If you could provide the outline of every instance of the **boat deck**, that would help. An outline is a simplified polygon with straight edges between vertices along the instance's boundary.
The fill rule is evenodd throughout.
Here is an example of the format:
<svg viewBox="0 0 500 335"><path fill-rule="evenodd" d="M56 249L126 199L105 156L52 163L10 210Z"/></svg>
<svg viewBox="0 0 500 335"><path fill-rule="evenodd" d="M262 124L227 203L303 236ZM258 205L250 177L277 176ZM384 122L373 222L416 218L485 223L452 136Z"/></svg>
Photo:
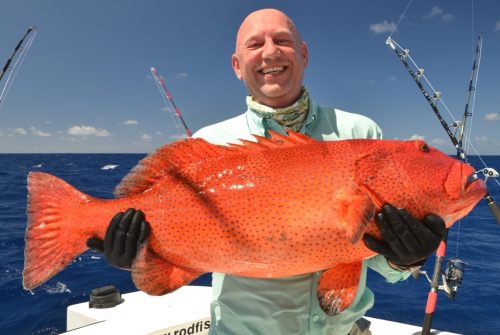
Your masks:
<svg viewBox="0 0 500 335"><path fill-rule="evenodd" d="M162 296L150 296L142 292L135 292L122 295L124 302L112 308L102 309L89 308L89 302L69 306L67 310L67 330L71 335L128 334L171 335L203 335L208 334L210 319L209 307L211 299L211 287L201 286L185 286L172 293ZM370 329L373 335L416 335L421 331L421 327L368 317L367 318L371 323ZM437 331L432 334L447 335L460 335L455 333L441 331Z"/></svg>

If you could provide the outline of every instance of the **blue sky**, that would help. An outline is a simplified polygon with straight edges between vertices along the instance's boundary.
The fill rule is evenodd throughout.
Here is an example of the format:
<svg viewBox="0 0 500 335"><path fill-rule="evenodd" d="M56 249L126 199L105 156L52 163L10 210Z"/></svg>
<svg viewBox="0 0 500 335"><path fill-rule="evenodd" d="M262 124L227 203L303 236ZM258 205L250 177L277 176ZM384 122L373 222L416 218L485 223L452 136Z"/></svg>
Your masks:
<svg viewBox="0 0 500 335"><path fill-rule="evenodd" d="M37 25L38 33L0 110L0 152L148 152L183 135L175 125L150 74L150 67L155 66L165 79L166 85L192 131L238 114L245 110L246 89L233 73L230 60L238 27L245 16L255 9L271 7L283 10L294 20L309 48L310 64L306 70L305 83L316 102L372 117L382 128L387 139L423 137L431 144L451 154L452 149L444 131L400 61L384 43L407 5L404 0L296 1L236 1L232 0L194 1L145 0L71 1L3 0L0 9L0 64L2 68L29 25ZM479 32L484 33L483 55L479 75L472 135L474 147L482 154L500 154L500 1L414 0L392 37L401 45L411 50L412 57L425 72L434 87L442 92L445 103L457 119L461 118L473 60L473 51Z"/></svg>

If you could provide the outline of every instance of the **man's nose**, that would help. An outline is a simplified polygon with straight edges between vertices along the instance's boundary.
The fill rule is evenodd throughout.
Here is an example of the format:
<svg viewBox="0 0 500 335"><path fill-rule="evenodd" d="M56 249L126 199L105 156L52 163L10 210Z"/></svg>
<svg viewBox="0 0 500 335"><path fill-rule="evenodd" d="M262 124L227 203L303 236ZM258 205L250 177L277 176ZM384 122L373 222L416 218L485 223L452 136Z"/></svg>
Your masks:
<svg viewBox="0 0 500 335"><path fill-rule="evenodd" d="M263 49L262 56L264 59L268 58L272 58L270 59L277 57L280 53L279 47L271 40L267 40L265 44Z"/></svg>

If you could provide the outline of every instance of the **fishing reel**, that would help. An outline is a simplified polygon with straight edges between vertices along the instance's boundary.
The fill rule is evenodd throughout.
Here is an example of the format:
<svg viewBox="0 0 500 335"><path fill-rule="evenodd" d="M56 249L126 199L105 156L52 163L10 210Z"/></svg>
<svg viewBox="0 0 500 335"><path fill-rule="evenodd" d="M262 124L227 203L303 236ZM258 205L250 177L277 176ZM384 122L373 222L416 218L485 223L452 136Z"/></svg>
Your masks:
<svg viewBox="0 0 500 335"><path fill-rule="evenodd" d="M467 263L457 258L453 258L448 260L447 265L445 271L441 273L442 284L438 286L438 289L445 292L449 299L454 300L463 281L463 278ZM432 286L432 280L428 275L426 271L420 270L418 275L423 274Z"/></svg>
<svg viewBox="0 0 500 335"><path fill-rule="evenodd" d="M445 270L442 274L443 285L439 286L439 288L445 291L447 295L451 300L455 300L458 290L462 283L465 270L466 263L461 260L457 258L449 259Z"/></svg>

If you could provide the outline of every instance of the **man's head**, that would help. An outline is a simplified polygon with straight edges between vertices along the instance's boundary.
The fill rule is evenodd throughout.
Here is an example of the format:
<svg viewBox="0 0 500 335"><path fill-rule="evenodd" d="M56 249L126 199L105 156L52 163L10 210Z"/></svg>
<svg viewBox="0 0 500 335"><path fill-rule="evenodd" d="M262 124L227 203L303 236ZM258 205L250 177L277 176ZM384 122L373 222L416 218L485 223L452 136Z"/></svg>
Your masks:
<svg viewBox="0 0 500 335"><path fill-rule="evenodd" d="M238 30L235 53L232 57L232 66L239 80L243 80L254 100L262 104L276 108L289 106L299 98L302 92L304 69L307 65L308 57L307 46L302 40L293 22L281 11L274 9L262 9L249 14L245 19Z"/></svg>

